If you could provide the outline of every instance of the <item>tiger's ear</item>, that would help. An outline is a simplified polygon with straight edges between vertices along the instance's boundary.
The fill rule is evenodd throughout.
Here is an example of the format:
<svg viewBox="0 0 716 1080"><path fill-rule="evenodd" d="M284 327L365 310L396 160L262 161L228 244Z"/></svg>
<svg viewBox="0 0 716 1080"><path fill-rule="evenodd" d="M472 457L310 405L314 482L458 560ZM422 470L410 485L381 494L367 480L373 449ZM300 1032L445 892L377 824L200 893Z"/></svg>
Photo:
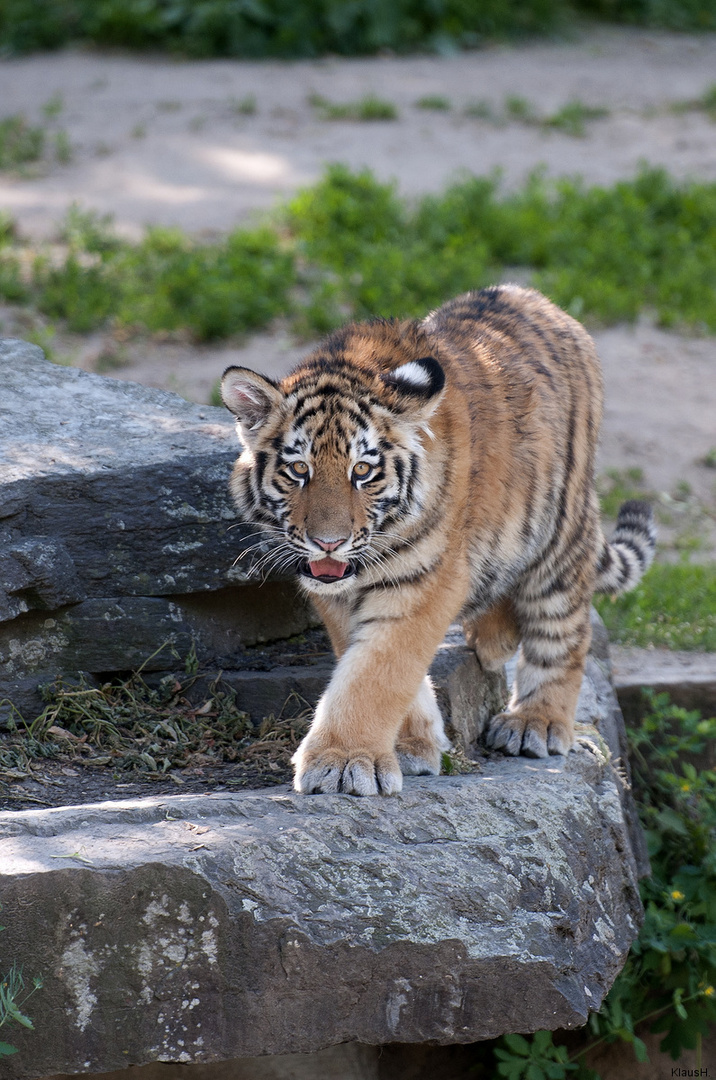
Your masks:
<svg viewBox="0 0 716 1080"><path fill-rule="evenodd" d="M430 415L437 405L445 384L444 370L438 361L432 356L406 362L393 370L380 376L386 386L396 391L408 410L414 410L423 415Z"/></svg>
<svg viewBox="0 0 716 1080"><path fill-rule="evenodd" d="M237 418L241 426L242 433L245 437L257 433L272 411L280 406L283 399L281 392L273 381L247 368L231 366L225 371L222 378L221 389L222 398L226 406Z"/></svg>

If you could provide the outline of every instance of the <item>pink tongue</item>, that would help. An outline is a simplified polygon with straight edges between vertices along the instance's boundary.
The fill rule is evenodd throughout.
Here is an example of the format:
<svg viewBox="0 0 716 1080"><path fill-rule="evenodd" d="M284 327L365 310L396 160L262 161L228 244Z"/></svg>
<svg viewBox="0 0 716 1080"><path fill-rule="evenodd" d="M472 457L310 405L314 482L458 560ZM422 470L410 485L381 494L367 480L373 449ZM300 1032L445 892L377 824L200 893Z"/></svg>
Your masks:
<svg viewBox="0 0 716 1080"><path fill-rule="evenodd" d="M309 566L314 577L327 576L341 578L347 568L348 563L335 560L329 557L327 557L319 561L309 562Z"/></svg>

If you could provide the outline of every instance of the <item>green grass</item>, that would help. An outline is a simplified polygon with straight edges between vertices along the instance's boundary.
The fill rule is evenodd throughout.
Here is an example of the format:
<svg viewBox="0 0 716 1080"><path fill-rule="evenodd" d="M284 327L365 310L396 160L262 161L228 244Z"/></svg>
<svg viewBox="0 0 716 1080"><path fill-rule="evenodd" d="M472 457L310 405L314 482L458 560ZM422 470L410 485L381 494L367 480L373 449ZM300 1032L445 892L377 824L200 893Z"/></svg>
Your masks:
<svg viewBox="0 0 716 1080"><path fill-rule="evenodd" d="M46 120L45 124L31 125L23 115L17 114L0 119L0 171L25 172L28 167L43 161L55 160L60 164L68 164L72 158L72 148L67 134L64 129L53 127L54 121L63 108L62 99L56 95L46 103L41 110Z"/></svg>
<svg viewBox="0 0 716 1080"><path fill-rule="evenodd" d="M653 497L652 493L646 493L643 484L644 479L643 470L637 466L620 470L614 469L608 469L604 475L598 478L597 483L602 514L607 518L616 519L619 509L624 501L635 499L641 499Z"/></svg>
<svg viewBox="0 0 716 1080"><path fill-rule="evenodd" d="M568 103L555 113L541 121L543 127L558 130L571 136L580 138L586 136L586 124L609 115L609 110L603 107L589 106L580 101L576 100Z"/></svg>
<svg viewBox="0 0 716 1080"><path fill-rule="evenodd" d="M712 120L716 121L716 83L712 83L698 98L675 101L670 106L671 111L680 114L695 111L704 111Z"/></svg>
<svg viewBox="0 0 716 1080"><path fill-rule="evenodd" d="M497 126L503 123L502 119L497 113L492 103L485 99L478 99L467 104L463 110L463 115L469 118L485 120Z"/></svg>
<svg viewBox="0 0 716 1080"><path fill-rule="evenodd" d="M474 177L413 202L401 198L393 185L381 183L367 170L355 173L339 165L329 167L321 181L297 194L279 215L260 227L236 229L219 241L203 244L174 229L154 228L137 245L118 240L107 223L75 210L65 224L66 257L24 250L6 219L0 233L0 297L64 321L69 329L85 332L111 322L145 332L188 331L198 340L216 339L266 326L277 316L288 317L308 335L324 332L351 317L420 315L453 295L500 280L508 267L530 271L532 283L576 317L604 324L633 321L647 308L663 326L716 333L716 183L675 182L663 170L647 169L634 178L606 187L584 185L575 179L550 182L536 175L521 190L502 195L495 180Z"/></svg>
<svg viewBox="0 0 716 1080"><path fill-rule="evenodd" d="M313 94L308 101L316 108L320 117L325 120L338 121L343 120L364 122L379 121L389 121L398 119L398 112L395 105L372 94L367 95L357 101L342 103L334 103L319 95Z"/></svg>
<svg viewBox="0 0 716 1080"><path fill-rule="evenodd" d="M41 159L45 146L45 133L44 128L28 124L24 117L20 115L16 115L0 120L0 170L13 170L25 164L35 162Z"/></svg>
<svg viewBox="0 0 716 1080"><path fill-rule="evenodd" d="M533 123L536 119L535 113L532 104L525 98L518 95L506 96L504 103L504 109L506 114L510 119L526 123Z"/></svg>
<svg viewBox="0 0 716 1080"><path fill-rule="evenodd" d="M231 110L235 115L246 116L255 115L257 111L257 102L254 94L249 94L239 99L232 99L230 104Z"/></svg>
<svg viewBox="0 0 716 1080"><path fill-rule="evenodd" d="M716 651L716 564L655 564L634 590L614 600L604 597L596 598L596 606L607 627L611 640L624 645L644 647L652 645L673 649Z"/></svg>
<svg viewBox="0 0 716 1080"><path fill-rule="evenodd" d="M452 104L449 98L443 95L435 94L423 96L415 102L415 107L428 111L448 111L452 108Z"/></svg>

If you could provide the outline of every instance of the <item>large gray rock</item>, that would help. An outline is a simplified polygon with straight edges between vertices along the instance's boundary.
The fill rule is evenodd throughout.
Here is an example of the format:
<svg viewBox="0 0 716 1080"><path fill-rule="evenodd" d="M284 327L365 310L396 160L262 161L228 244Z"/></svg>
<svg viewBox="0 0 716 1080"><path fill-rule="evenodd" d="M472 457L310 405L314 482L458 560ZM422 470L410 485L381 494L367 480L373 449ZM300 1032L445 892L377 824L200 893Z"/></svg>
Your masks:
<svg viewBox="0 0 716 1080"><path fill-rule="evenodd" d="M42 707L36 686L74 668L103 673L132 669L159 650L148 668L164 670L177 663L170 649L159 649L165 642L186 653L194 640L201 660L229 657L238 643L250 643L295 634L315 621L292 583L273 580L259 593L257 584L243 589L250 576L253 542L246 527L236 524L226 485L238 448L232 420L225 410L193 405L174 395L48 363L38 348L21 341L0 341L0 700L8 698L27 715Z"/></svg>
<svg viewBox="0 0 716 1080"><path fill-rule="evenodd" d="M476 775L407 779L402 794L394 797L298 796L289 790L156 798L72 808L0 814L3 859L0 871L6 962L20 961L27 976L42 974L46 985L31 1001L35 1032L12 1031L20 1052L5 1065L8 1078L28 1080L59 1072L99 1072L150 1061L207 1062L263 1054L307 1053L340 1043L471 1042L507 1032L581 1025L600 1004L622 964L641 920L629 795L620 747L619 713L597 639L580 700L577 749L567 757L539 761L491 756ZM443 649L441 689L458 728L468 722L459 705L476 693L465 647L455 637Z"/></svg>
<svg viewBox="0 0 716 1080"><path fill-rule="evenodd" d="M650 649L615 647L612 651L613 673L615 687L623 710L633 716L644 712L643 688L648 687L658 693L667 692L674 703L689 709L700 709L705 716L716 716L716 654L668 650L659 648Z"/></svg>

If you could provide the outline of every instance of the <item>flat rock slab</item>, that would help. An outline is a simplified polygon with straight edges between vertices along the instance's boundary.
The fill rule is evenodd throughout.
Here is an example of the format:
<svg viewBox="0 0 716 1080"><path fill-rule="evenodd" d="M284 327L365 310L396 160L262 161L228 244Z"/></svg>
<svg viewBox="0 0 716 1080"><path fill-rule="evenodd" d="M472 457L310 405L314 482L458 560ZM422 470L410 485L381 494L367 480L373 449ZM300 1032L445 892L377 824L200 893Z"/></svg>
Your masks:
<svg viewBox="0 0 716 1080"><path fill-rule="evenodd" d="M675 703L690 709L698 708L706 715L716 715L716 653L705 653L659 649L642 649L611 646L611 656L614 685L623 707L635 712L643 703L642 690L646 686L658 692L667 692Z"/></svg>
<svg viewBox="0 0 716 1080"><path fill-rule="evenodd" d="M4 433L0 447L0 542L5 560L15 560L13 583L21 594L13 609L14 588L8 590L6 619L31 609L37 592L45 610L89 596L126 595L167 595L227 585L226 573L240 549L225 527L236 518L227 493L227 481L237 448L234 426L225 410L196 406L174 395L48 363L39 348L18 340L0 340L0 424ZM22 570L31 582L20 582Z"/></svg>
<svg viewBox="0 0 716 1080"><path fill-rule="evenodd" d="M18 340L0 340L0 701L9 700L30 720L43 707L37 686L76 669L103 673L132 670L150 659L145 670L165 670L175 664L169 644L184 657L194 645L199 659L222 667L238 646L298 634L316 621L294 583L273 576L261 591L251 570L257 540L248 526L237 523L228 492L228 479L239 448L232 419L225 410L191 404L179 396L49 363L37 347ZM8 708L0 706L0 725Z"/></svg>
<svg viewBox="0 0 716 1080"><path fill-rule="evenodd" d="M98 1072L151 1061L201 1062L260 1054L303 1053L341 1042L468 1042L511 1032L581 1025L602 1000L627 955L642 915L618 777L596 740L586 739L566 760L489 759L479 775L409 779L397 798L302 797L287 789L234 795L184 796L0 815L4 943L29 977L41 973L46 983L32 1001L36 1032L12 1032L20 1052L6 1062L7 1077L36 1078L59 1072Z"/></svg>

